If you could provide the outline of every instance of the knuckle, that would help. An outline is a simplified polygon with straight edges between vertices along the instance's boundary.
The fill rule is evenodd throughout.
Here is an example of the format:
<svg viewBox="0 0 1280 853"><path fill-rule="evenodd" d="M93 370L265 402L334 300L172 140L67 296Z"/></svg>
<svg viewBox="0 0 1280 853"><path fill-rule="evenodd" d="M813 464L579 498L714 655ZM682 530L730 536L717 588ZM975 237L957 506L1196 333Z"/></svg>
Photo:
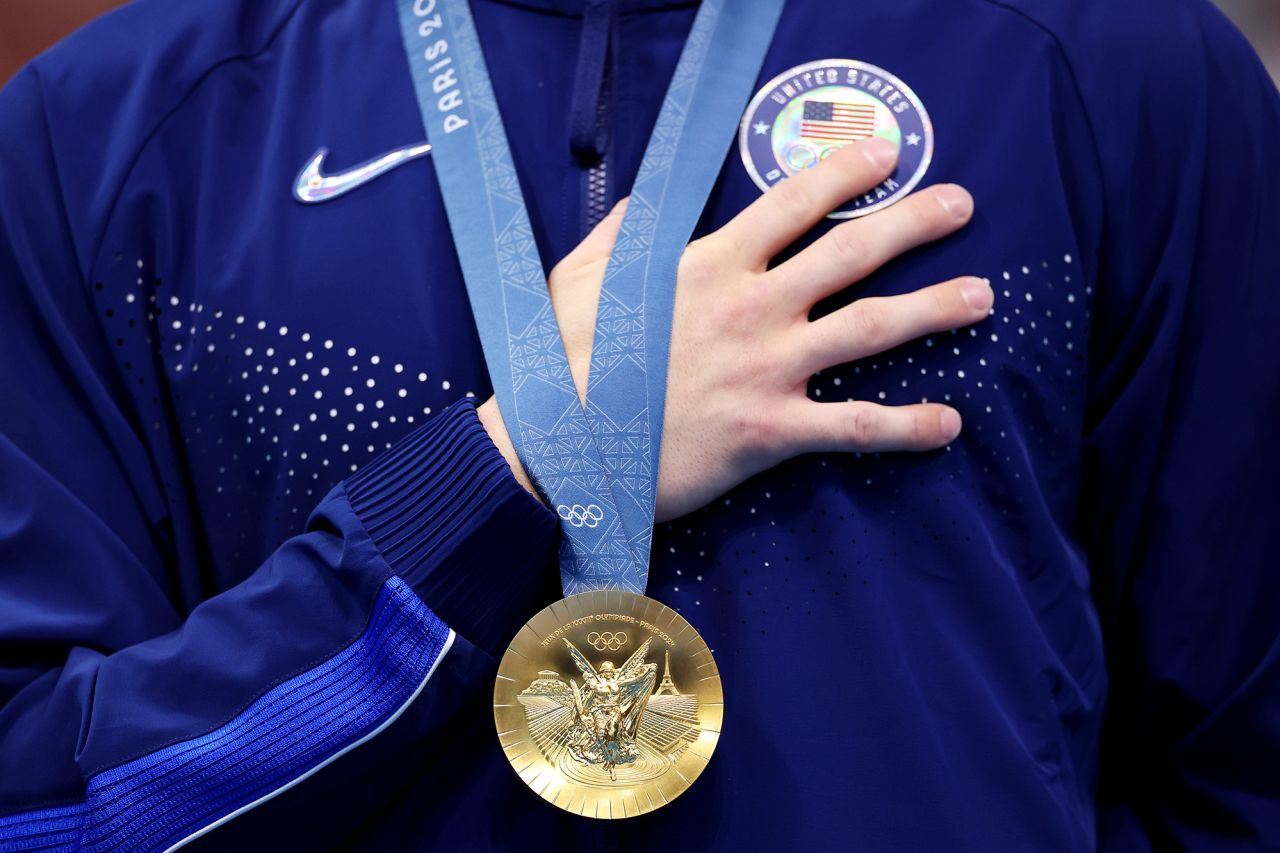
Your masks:
<svg viewBox="0 0 1280 853"><path fill-rule="evenodd" d="M938 419L936 415L926 410L916 410L910 419L909 432L909 438L916 447L933 443L936 437Z"/></svg>
<svg viewBox="0 0 1280 853"><path fill-rule="evenodd" d="M934 197L934 192L930 194L914 196L913 203L907 207L907 213L910 217L913 230L917 232L930 233L936 230L943 221L943 210Z"/></svg>
<svg viewBox="0 0 1280 853"><path fill-rule="evenodd" d="M848 314L851 334L863 345L874 347L884 341L887 335L888 319L884 304L873 298L867 298L854 303L849 309Z"/></svg>
<svg viewBox="0 0 1280 853"><path fill-rule="evenodd" d="M963 301L959 297L958 291L954 288L940 287L930 288L927 292L932 316L939 322L946 323L957 317L961 313L960 309L963 305Z"/></svg>
<svg viewBox="0 0 1280 853"><path fill-rule="evenodd" d="M850 438L853 444L860 447L870 447L876 440L881 432L877 410L871 405L859 402L852 404L850 412L849 423Z"/></svg>
<svg viewBox="0 0 1280 853"><path fill-rule="evenodd" d="M771 359L767 357L756 347L746 347L740 355L735 358L729 376L734 386L743 389L755 388L760 385L762 377L768 376L773 370L774 366Z"/></svg>
<svg viewBox="0 0 1280 853"><path fill-rule="evenodd" d="M778 447L782 443L783 433L781 425L764 407L743 406L738 409L734 427L741 440L745 450L751 454L759 454Z"/></svg>
<svg viewBox="0 0 1280 853"><path fill-rule="evenodd" d="M831 250L840 264L847 267L856 268L860 267L868 256L867 245L859 230L855 226L859 223L849 223L848 225L835 228L829 234L828 242Z"/></svg>
<svg viewBox="0 0 1280 853"><path fill-rule="evenodd" d="M735 287L730 288L714 301L712 307L708 312L708 324L720 333L731 335L737 340L753 340L758 338L762 320L770 310L770 298L767 289L761 284L754 282L735 282ZM736 364L755 364L765 361L753 348L745 348L736 360Z"/></svg>
<svg viewBox="0 0 1280 853"><path fill-rule="evenodd" d="M678 267L678 280L687 281L694 286L714 280L719 266L710 247L702 239L689 244L681 257Z"/></svg>
<svg viewBox="0 0 1280 853"><path fill-rule="evenodd" d="M714 328L724 333L737 334L751 327L756 315L749 300L736 293L730 295L726 298L717 301L712 317L711 324ZM736 361L739 365L752 361L752 357L748 354L744 354Z"/></svg>
<svg viewBox="0 0 1280 853"><path fill-rule="evenodd" d="M805 181L793 177L779 183L770 190L768 195L778 207L782 213L791 218L807 217L812 213L816 205Z"/></svg>
<svg viewBox="0 0 1280 853"><path fill-rule="evenodd" d="M774 279L764 276L751 276L747 280L740 282L740 291L743 298L753 313L760 315L773 311L777 308L779 299L779 290Z"/></svg>

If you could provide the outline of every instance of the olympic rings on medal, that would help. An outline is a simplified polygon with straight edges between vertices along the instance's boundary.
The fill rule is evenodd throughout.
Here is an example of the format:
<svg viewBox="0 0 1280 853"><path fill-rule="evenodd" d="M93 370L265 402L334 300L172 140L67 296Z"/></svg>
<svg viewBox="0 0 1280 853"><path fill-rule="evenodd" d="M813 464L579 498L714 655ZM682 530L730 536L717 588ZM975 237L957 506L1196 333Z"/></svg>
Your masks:
<svg viewBox="0 0 1280 853"><path fill-rule="evenodd" d="M585 506L575 504L571 506L565 505L557 505L557 512L559 517L569 523L572 527L579 528L583 527L596 528L604 517L603 510L598 505L592 504Z"/></svg>
<svg viewBox="0 0 1280 853"><path fill-rule="evenodd" d="M587 637L587 642L598 651L617 651L627 644L627 634L622 631L614 632L610 631L598 632L592 631Z"/></svg>

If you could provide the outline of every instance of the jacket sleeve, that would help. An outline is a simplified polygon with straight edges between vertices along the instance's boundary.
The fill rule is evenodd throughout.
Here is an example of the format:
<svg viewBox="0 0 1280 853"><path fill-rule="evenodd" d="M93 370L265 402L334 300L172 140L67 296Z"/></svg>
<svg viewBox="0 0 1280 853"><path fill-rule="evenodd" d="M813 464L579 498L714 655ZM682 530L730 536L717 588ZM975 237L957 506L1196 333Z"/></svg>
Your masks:
<svg viewBox="0 0 1280 853"><path fill-rule="evenodd" d="M214 595L177 579L174 563L199 557L199 537L155 437L165 430L138 417L108 356L74 246L42 115L39 84L28 70L0 94L0 849L164 849L200 834L300 783L347 753L381 753L386 760L356 763L366 771L340 781L345 808L314 811L310 831L338 833L406 781L402 749L440 741L451 719L492 689L492 656L533 609L533 579L550 576L557 535L556 517L519 486L466 400L438 414L323 497L300 533L282 544L241 582Z"/></svg>
<svg viewBox="0 0 1280 853"><path fill-rule="evenodd" d="M1280 848L1280 547L1280 451L1280 358L1280 97L1246 42L1219 14L1198 0L1151 6L1154 17L1132 23L1132 39L1123 53L1134 65L1084 96L1100 110L1122 107L1127 115L1095 122L1107 188L1107 225L1094 315L1082 519L1108 651L1110 688L1100 767L1100 847L1116 851Z"/></svg>

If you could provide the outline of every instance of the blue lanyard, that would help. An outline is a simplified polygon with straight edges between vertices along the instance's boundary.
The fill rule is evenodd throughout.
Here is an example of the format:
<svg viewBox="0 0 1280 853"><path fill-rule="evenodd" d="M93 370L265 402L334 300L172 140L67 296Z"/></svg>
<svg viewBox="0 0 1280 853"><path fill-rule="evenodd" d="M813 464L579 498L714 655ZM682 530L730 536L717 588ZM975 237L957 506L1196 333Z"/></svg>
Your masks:
<svg viewBox="0 0 1280 853"><path fill-rule="evenodd" d="M655 506L670 336L677 266L711 190L770 41L784 0L703 0L678 63L638 173L605 278L597 318L585 412L574 386L521 190L467 0L397 0L405 50L444 203L497 400L520 460L560 517L564 534L560 557L562 585L566 595L597 589L645 590Z"/></svg>

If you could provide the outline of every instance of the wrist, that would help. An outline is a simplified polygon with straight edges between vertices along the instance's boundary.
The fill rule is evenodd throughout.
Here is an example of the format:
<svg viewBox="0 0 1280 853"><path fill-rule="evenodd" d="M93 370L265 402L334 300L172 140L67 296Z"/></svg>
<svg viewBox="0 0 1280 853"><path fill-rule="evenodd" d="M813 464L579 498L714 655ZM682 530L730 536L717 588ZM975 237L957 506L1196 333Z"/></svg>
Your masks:
<svg viewBox="0 0 1280 853"><path fill-rule="evenodd" d="M523 487L545 505L541 496L534 487L516 452L496 401L496 397L492 396L476 408L478 418L496 447L506 460L514 477Z"/></svg>

